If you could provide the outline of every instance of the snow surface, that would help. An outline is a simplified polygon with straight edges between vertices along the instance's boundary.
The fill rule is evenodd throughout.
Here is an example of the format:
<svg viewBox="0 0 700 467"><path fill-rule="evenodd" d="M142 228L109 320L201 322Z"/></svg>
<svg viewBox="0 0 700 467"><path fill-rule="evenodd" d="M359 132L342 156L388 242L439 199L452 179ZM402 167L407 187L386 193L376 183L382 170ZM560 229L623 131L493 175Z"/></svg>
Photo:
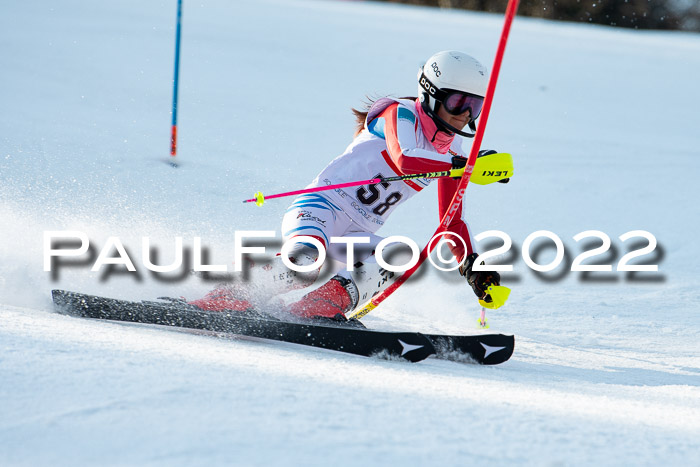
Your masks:
<svg viewBox="0 0 700 467"><path fill-rule="evenodd" d="M239 202L258 190L270 193L303 187L350 142L354 123L348 108L362 105L363 95L415 95L415 74L422 60L440 49L463 49L490 66L502 24L502 16L359 2L283 1L232 2L208 0L184 4L179 125L181 168L167 166L176 2L123 0L111 2L25 0L0 3L0 461L0 465L299 465L433 465L498 464L567 465L700 465L700 267L698 187L700 38L697 34L644 32L516 18L483 145L513 153L517 172L509 185L469 186L465 211L474 232L498 229L512 236L515 271L503 279L513 290L508 306L488 314L492 331L516 334L516 354L499 367L480 367L430 359L418 364L364 358L264 341L76 319L52 313L50 289L61 288L127 299L149 299L162 295L200 296L214 284L197 278L156 278L140 265L141 236L150 236L166 263L173 255L174 236L201 237L215 263L230 263L235 230L277 230L287 201L269 201L262 209ZM428 268L363 320L372 328L473 333L479 306L461 279ZM584 250L572 236L592 228L609 234L616 250L601 258L614 265L631 248L617 236L639 228L655 234L660 247L639 262L659 262L659 273L594 273L587 277L561 269L540 276L527 268L518 253L527 235L543 228L562 237L570 260ZM97 253L111 235L122 239L141 274L91 273L90 262L60 268L57 277L43 271L43 232L53 230L86 231ZM397 210L381 235L406 235L423 244L438 224L434 187ZM545 248L537 261L548 263L554 251Z"/></svg>

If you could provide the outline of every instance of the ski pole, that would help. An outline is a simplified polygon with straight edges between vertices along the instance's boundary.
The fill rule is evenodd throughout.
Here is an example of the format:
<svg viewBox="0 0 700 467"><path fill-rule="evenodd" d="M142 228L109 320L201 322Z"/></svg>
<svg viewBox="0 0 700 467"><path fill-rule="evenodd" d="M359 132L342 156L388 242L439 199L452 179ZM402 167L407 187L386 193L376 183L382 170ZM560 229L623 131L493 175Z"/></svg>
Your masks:
<svg viewBox="0 0 700 467"><path fill-rule="evenodd" d="M498 47L494 61L493 70L489 80L481 115L464 173L456 190L452 200L441 221L433 237L439 233L447 230L455 215L462 212L458 208L462 202L465 191L471 177L488 120L494 93L511 25L518 7L519 0L509 0L506 11L504 23ZM402 275L384 291L371 299L364 305L347 314L348 318L360 318L366 315L393 293L407 280L412 276L428 256L431 244L429 243L421 252L417 263Z"/></svg>
<svg viewBox="0 0 700 467"><path fill-rule="evenodd" d="M271 199L316 192L348 187L399 181L421 178L459 177L461 177L465 169L463 168L439 172L433 172L390 177L381 177L372 179L342 183L304 189L265 196L259 191L255 193L254 198L244 200L243 203L255 202L258 206L262 206L266 199Z"/></svg>
<svg viewBox="0 0 700 467"><path fill-rule="evenodd" d="M243 203L254 203L261 207L266 199L271 199L303 194L356 186L400 181L423 178L461 177L466 169L460 168L439 172L432 172L389 177L380 177L372 179L310 188L265 196L259 191L250 199L244 200ZM474 170L479 176L473 182L483 185L499 181L513 176L513 167L512 156L507 153L495 153L480 157L475 165Z"/></svg>

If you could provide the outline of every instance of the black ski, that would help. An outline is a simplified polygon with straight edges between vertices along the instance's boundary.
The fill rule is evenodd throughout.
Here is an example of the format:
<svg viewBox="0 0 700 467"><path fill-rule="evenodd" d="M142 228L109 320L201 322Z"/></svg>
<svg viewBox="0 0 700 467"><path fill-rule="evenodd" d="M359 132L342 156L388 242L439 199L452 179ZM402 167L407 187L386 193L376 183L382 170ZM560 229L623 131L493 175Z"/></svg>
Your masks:
<svg viewBox="0 0 700 467"><path fill-rule="evenodd" d="M341 324L319 324L312 322L289 322L255 312L238 312L234 311L216 312L205 311L179 300L133 302L53 289L52 295L55 307L59 312L81 317L171 326L234 334L281 341L333 350L365 356L401 357L412 362L420 361L432 355L442 359L491 365L502 363L509 359L514 349L514 335L484 334L466 336L444 335L427 335L415 332L385 332L353 327Z"/></svg>
<svg viewBox="0 0 700 467"><path fill-rule="evenodd" d="M513 335L495 334L482 334L465 336L447 335L441 335L425 334L433 344L436 350L436 358L465 362L472 362L487 365L494 365L502 363L508 360L513 354L515 341Z"/></svg>
<svg viewBox="0 0 700 467"><path fill-rule="evenodd" d="M412 362L420 361L435 353L435 347L425 335L414 332L383 332L345 326L331 326L283 321L253 313L251 318L236 312L208 312L180 302L133 302L58 290L53 290L52 294L55 307L59 312L81 317L172 326L213 331L268 339L328 349L365 356L401 357Z"/></svg>

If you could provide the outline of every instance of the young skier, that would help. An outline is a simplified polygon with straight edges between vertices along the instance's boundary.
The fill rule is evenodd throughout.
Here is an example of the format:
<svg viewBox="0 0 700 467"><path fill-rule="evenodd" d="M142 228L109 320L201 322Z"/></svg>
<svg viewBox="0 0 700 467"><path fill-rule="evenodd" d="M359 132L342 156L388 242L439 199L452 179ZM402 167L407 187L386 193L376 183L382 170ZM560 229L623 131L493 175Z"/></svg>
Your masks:
<svg viewBox="0 0 700 467"><path fill-rule="evenodd" d="M430 57L418 73L418 98L382 98L372 103L366 111L353 110L358 120L358 130L352 143L318 175L309 187L323 186L364 179L442 171L466 166L466 155L462 149L463 137L473 137L463 129L468 126L473 132L483 104L488 80L487 69L471 56L457 51L442 51ZM283 240L298 236L311 236L322 244L331 258L342 261L346 258L342 244L330 243L331 237L370 237L370 245L361 252L355 249L354 271L341 270L326 283L285 308L287 312L303 318L327 318L344 321L347 313L388 287L394 276L377 264L372 249L382 238L375 234L397 207L427 186L432 179L416 179L397 182L325 191L300 196L291 204L282 221ZM251 266L247 271L247 280L221 285L202 298L190 303L206 310L241 310L260 307L274 296L311 285L318 277L320 270L301 273L287 269L278 256L271 264ZM499 285L500 278L497 272L471 271L476 255L467 224L461 217L455 217L448 229L466 241L466 252L459 241L451 250L461 264L459 271L480 299L491 301L486 292L489 285ZM290 261L299 267L313 264L318 258L318 250L309 243L297 243L289 255ZM438 181L438 205L441 219L452 199L459 181L441 177Z"/></svg>

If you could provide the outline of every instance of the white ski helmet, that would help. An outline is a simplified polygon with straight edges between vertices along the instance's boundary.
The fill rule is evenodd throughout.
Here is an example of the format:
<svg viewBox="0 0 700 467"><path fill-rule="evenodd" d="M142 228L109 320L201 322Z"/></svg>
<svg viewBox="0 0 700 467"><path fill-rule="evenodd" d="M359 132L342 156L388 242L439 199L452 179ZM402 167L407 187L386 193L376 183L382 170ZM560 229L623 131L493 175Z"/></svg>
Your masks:
<svg viewBox="0 0 700 467"><path fill-rule="evenodd" d="M435 54L428 59L423 67L418 71L418 81L419 99L425 112L443 129L471 138L473 134L465 133L453 127L437 116L437 111L442 104L449 113L460 114L470 109L471 116L470 127L475 130L474 121L480 114L488 83L488 71L478 60L462 52L456 51L443 51Z"/></svg>

